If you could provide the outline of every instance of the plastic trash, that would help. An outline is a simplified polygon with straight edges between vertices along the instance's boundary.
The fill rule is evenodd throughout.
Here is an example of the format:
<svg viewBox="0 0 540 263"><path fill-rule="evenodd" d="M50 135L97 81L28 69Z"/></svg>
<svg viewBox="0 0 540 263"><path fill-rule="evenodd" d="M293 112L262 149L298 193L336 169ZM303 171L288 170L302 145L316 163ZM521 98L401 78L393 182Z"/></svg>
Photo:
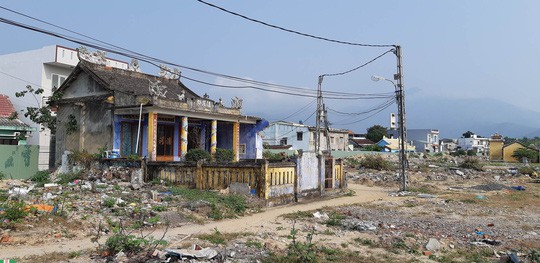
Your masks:
<svg viewBox="0 0 540 263"><path fill-rule="evenodd" d="M511 188L518 191L524 191L527 189L525 187L521 186L512 186Z"/></svg>

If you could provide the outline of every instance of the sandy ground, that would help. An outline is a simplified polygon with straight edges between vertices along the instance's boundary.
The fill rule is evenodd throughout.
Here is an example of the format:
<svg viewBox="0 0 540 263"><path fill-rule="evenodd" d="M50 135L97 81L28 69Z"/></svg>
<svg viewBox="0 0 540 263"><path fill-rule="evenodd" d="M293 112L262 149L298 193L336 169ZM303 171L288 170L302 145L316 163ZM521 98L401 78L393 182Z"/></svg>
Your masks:
<svg viewBox="0 0 540 263"><path fill-rule="evenodd" d="M348 187L356 193L352 196L344 196L326 200L316 200L309 202L269 208L262 212L239 218L208 223L203 225L193 224L188 224L180 227L168 229L165 238L168 242L173 244L187 236L205 233L211 233L215 228L222 232L249 232L256 233L264 230L275 229L278 225L289 230L292 226L292 222L278 217L281 215L298 211L306 211L319 209L325 207L333 207L343 205L368 202L378 200L391 200L396 198L388 195L389 188L370 187L363 185L350 183ZM64 253L92 249L96 248L96 244L91 242L90 237L63 241L58 243L28 246L0 247L0 258L12 258L16 257L23 258L28 256L41 255L49 253L58 252ZM159 239L163 235L164 229L154 231L153 235ZM101 237L100 243L104 243L106 237Z"/></svg>

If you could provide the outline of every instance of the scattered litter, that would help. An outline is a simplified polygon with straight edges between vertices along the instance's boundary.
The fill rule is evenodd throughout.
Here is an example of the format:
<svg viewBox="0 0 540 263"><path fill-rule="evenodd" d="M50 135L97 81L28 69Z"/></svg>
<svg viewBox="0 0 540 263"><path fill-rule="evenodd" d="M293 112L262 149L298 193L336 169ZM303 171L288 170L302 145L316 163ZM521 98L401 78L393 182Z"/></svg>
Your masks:
<svg viewBox="0 0 540 263"><path fill-rule="evenodd" d="M441 248L441 244L437 239L431 238L430 238L428 242L425 246L425 248L429 251L436 251L440 249Z"/></svg>
<svg viewBox="0 0 540 263"><path fill-rule="evenodd" d="M437 198L437 195L429 194L417 194L417 197L422 198Z"/></svg>
<svg viewBox="0 0 540 263"><path fill-rule="evenodd" d="M465 175L464 172L463 172L459 170L455 170L455 174L456 174L460 176L464 176Z"/></svg>
<svg viewBox="0 0 540 263"><path fill-rule="evenodd" d="M377 228L374 223L368 222L364 222L357 219L346 219L341 222L343 229L344 228L348 230L367 231L373 231L377 229Z"/></svg>
<svg viewBox="0 0 540 263"><path fill-rule="evenodd" d="M487 199L486 198L486 196L482 195L476 195L476 197L474 198L481 200Z"/></svg>
<svg viewBox="0 0 540 263"><path fill-rule="evenodd" d="M45 186L43 187L47 188L58 187L58 184L56 183L47 183L43 185Z"/></svg>
<svg viewBox="0 0 540 263"><path fill-rule="evenodd" d="M409 196L413 195L413 193L408 191L402 191L398 192L391 192L390 191L389 196L397 197L398 196Z"/></svg>
<svg viewBox="0 0 540 263"><path fill-rule="evenodd" d="M329 218L329 216L325 213L321 213L318 211L314 213L313 214L314 218L324 220L328 220Z"/></svg>
<svg viewBox="0 0 540 263"><path fill-rule="evenodd" d="M47 205L43 204L32 204L34 205L29 205L25 206L24 211L27 212L31 210L33 208L41 212L53 213L57 211L58 207L56 206Z"/></svg>
<svg viewBox="0 0 540 263"><path fill-rule="evenodd" d="M34 187L35 186L31 186L26 188L22 187L15 187L7 192L11 195L18 195L23 196L27 195L29 191L31 191Z"/></svg>
<svg viewBox="0 0 540 263"><path fill-rule="evenodd" d="M496 240L484 239L483 239L480 241L489 245L493 245L496 246L501 244L501 242Z"/></svg>
<svg viewBox="0 0 540 263"><path fill-rule="evenodd" d="M525 187L521 186L512 186L511 188L518 191L525 191L526 190Z"/></svg>
<svg viewBox="0 0 540 263"><path fill-rule="evenodd" d="M212 259L218 255L218 253L216 250L209 248L203 248L199 250L193 249L167 249L163 250L167 253L165 257L175 257L179 259Z"/></svg>
<svg viewBox="0 0 540 263"><path fill-rule="evenodd" d="M486 191L494 191L505 190L509 190L510 188L501 184L491 183L493 184L489 184L479 185L471 187L472 189Z"/></svg>

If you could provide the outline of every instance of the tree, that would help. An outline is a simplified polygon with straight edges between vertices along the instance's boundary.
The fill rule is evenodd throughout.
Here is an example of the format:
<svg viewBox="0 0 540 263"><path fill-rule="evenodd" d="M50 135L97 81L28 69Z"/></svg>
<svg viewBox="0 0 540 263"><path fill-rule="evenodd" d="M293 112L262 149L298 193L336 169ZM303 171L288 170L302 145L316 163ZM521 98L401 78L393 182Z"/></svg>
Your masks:
<svg viewBox="0 0 540 263"><path fill-rule="evenodd" d="M476 134L472 133L474 132L468 131L462 134L463 139L464 138L470 138L474 135Z"/></svg>
<svg viewBox="0 0 540 263"><path fill-rule="evenodd" d="M380 141L383 137L383 136L387 136L387 128L379 125L375 125L367 129L367 133L366 138L376 143Z"/></svg>
<svg viewBox="0 0 540 263"><path fill-rule="evenodd" d="M62 94L59 92L55 92L44 105L40 102L38 98L44 91L42 88L34 89L31 85L27 85L25 90L20 92L16 92L16 97L23 97L28 94L32 95L36 101L36 106L30 106L26 107L26 111L24 112L24 116L29 118L34 122L43 126L46 128L50 129L52 134L54 134L56 130L56 116L52 112L53 106L58 99L62 97Z"/></svg>
<svg viewBox="0 0 540 263"><path fill-rule="evenodd" d="M538 160L538 151L532 149L526 148L519 148L511 155L519 161L521 161L524 157L526 158L530 161L535 162Z"/></svg>

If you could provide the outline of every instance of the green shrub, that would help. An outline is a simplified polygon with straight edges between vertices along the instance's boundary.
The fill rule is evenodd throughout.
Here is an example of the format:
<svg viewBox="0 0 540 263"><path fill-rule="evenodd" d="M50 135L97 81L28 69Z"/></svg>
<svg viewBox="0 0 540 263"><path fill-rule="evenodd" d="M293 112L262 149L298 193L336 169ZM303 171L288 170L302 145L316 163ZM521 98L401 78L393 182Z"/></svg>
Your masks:
<svg viewBox="0 0 540 263"><path fill-rule="evenodd" d="M198 148L193 148L195 149L190 149L186 155L186 161L192 162L196 162L200 160L202 160L209 161L211 156L210 157L210 153L202 149Z"/></svg>
<svg viewBox="0 0 540 263"><path fill-rule="evenodd" d="M366 155L360 162L362 167L370 169L383 170L387 170L391 169L392 166L390 162L384 158L380 154L377 154L373 155Z"/></svg>
<svg viewBox="0 0 540 263"><path fill-rule="evenodd" d="M78 171L80 172L74 172L64 173L58 174L57 184L66 184L74 181L78 179L81 179L82 173L82 172Z"/></svg>
<svg viewBox="0 0 540 263"><path fill-rule="evenodd" d="M460 163L459 167L469 169L474 169L480 171L482 170L482 166L479 159L475 157L465 157L465 158L462 163Z"/></svg>
<svg viewBox="0 0 540 263"><path fill-rule="evenodd" d="M263 151L263 158L268 160L271 161L283 161L281 160L285 159L285 155L281 153L274 153L270 151L266 150L267 151Z"/></svg>
<svg viewBox="0 0 540 263"><path fill-rule="evenodd" d="M527 175L532 176L537 173L536 172L535 169L529 166L523 166L518 169L518 173L523 175Z"/></svg>
<svg viewBox="0 0 540 263"><path fill-rule="evenodd" d="M118 252L122 251L126 253L134 253L142 251L145 246L149 244L149 242L146 238L137 237L133 235L127 235L119 233L109 237L106 241L105 245L108 251L114 254L118 253Z"/></svg>
<svg viewBox="0 0 540 263"><path fill-rule="evenodd" d="M352 168L359 166L360 164L360 160L357 159L352 157L349 157L345 159L345 164L349 167L354 167Z"/></svg>
<svg viewBox="0 0 540 263"><path fill-rule="evenodd" d="M43 186L45 183L49 183L50 181L50 175L49 171L43 170L45 171L39 171L34 174L30 179L31 181L35 183L39 186Z"/></svg>
<svg viewBox="0 0 540 263"><path fill-rule="evenodd" d="M220 163L228 163L233 161L234 159L234 154L233 150L227 149L217 148L216 151L214 158L215 162Z"/></svg>
<svg viewBox="0 0 540 263"><path fill-rule="evenodd" d="M9 202L4 204L4 209L2 214L0 214L0 219L6 219L10 221L18 221L26 217L28 214L25 210L25 205L26 205L24 201L17 201L13 202Z"/></svg>
<svg viewBox="0 0 540 263"><path fill-rule="evenodd" d="M71 163L75 165L81 165L87 168L91 166L90 165L94 159L94 155L90 154L87 150L82 150L84 151L76 151L68 155L68 158Z"/></svg>
<svg viewBox="0 0 540 263"><path fill-rule="evenodd" d="M345 215L335 212L333 212L329 214L329 219L324 223L328 226L341 226L342 221L346 218Z"/></svg>

